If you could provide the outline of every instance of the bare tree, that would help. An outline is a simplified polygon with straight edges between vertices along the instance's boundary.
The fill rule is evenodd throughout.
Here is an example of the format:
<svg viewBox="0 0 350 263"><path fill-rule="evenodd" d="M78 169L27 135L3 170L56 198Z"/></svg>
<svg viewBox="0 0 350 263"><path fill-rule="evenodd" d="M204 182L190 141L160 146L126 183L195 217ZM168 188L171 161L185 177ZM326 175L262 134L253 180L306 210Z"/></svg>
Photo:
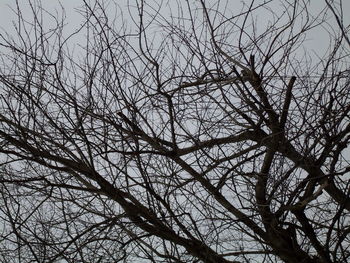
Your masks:
<svg viewBox="0 0 350 263"><path fill-rule="evenodd" d="M14 34L1 33L0 94L0 219L0 262L251 262L346 262L350 260L350 239L349 159L350 124L349 29L344 22L341 4L325 0L323 10L316 14L307 1L253 1L234 6L230 1L163 1L85 1L78 11L83 20L73 33L67 33L64 9L53 12L45 10L38 1L30 1L26 7L19 1L13 10L17 15ZM326 52L310 51L306 41L313 32L329 32L329 46ZM337 23L327 24L334 18Z"/></svg>

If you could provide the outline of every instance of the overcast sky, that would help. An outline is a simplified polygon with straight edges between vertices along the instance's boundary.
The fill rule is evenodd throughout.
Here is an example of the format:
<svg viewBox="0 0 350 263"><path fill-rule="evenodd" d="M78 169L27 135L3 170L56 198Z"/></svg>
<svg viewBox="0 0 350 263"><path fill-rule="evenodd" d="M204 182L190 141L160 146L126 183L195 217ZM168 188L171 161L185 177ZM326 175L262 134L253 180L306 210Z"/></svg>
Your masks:
<svg viewBox="0 0 350 263"><path fill-rule="evenodd" d="M83 2L82 0L63 0L59 1L55 0L43 0L42 2L49 11L53 11L55 9L60 9L59 4L60 2L62 4L66 11L68 27L72 29L76 28L82 21L82 17L79 15L77 15L75 8L79 7ZM12 32L12 21L16 20L14 13L10 10L9 6L15 8L16 0L0 0L0 23L1 27L7 31ZM316 30L312 31L308 39L308 43L316 48L320 48L325 49L328 45L328 40L327 33L319 28ZM325 5L323 0L316 0L311 2L311 6L310 10L315 14L321 10ZM229 1L230 5L228 8L239 11L242 4L242 0L233 0ZM27 0L19 0L20 5L21 4L22 12L25 13L29 11L28 8L22 8L26 6ZM125 0L118 0L118 4L119 4L121 8L125 7L125 12L127 12L126 4L131 1ZM343 4L343 10L350 10L350 1L346 0ZM348 25L350 24L350 16L345 14L345 24ZM334 18L333 20L329 20L330 24L336 26ZM274 1L276 4L276 11L279 7L279 1ZM207 3L212 2L217 2L214 0L209 0L211 1L206 1ZM170 1L170 3L175 3L178 1ZM247 3L250 1L244 1ZM261 18L261 21L265 18Z"/></svg>
<svg viewBox="0 0 350 263"><path fill-rule="evenodd" d="M50 12L56 9L60 9L60 3L62 4L66 12L67 20L66 32L76 29L82 21L81 15L78 15L75 9L80 6L83 2L82 0L62 0L60 1L54 0L41 1ZM306 44L307 47L318 51L324 52L327 48L329 44L329 39L326 31L319 27L318 28L309 33ZM15 8L16 0L0 0L0 24L2 28L9 32L13 31L12 22L17 19L12 11L11 11L9 6ZM310 10L315 14L319 12L325 5L324 0L318 0L314 1L311 1L311 6ZM230 0L228 8L239 11L242 4L242 0ZM27 0L19 0L23 14L29 11L26 5ZM127 12L126 4L131 1L126 0L117 0L121 8L125 8L125 12ZM346 0L343 4L344 4L343 10L350 10L350 1ZM350 16L345 14L345 24L350 25ZM333 19L328 22L336 28L335 20ZM275 1L276 11L279 7L279 1ZM261 22L269 18L261 18ZM213 1L205 1L208 3L217 1L211 0ZM170 1L170 3L175 3L178 1ZM250 1L244 1L247 3Z"/></svg>
<svg viewBox="0 0 350 263"><path fill-rule="evenodd" d="M307 36L303 45L306 49L309 56L316 61L327 53L327 49L335 44L330 42L329 32L333 29L340 32L333 15L329 12L329 18L324 26L319 26L307 33ZM42 0L45 9L52 13L62 10L60 4L61 2L66 14L66 25L64 31L67 35L71 33L81 25L83 21L83 16L76 11L83 4L83 0ZM15 13L11 11L11 7L16 9L16 0L0 0L0 22L1 32L6 31L10 33L13 32L13 22L17 20ZM162 15L166 17L169 12L169 6L176 10L177 3L184 4L187 2L150 0L146 3L163 3ZM229 10L236 14L240 12L243 3L247 5L251 1L229 0L225 10ZM312 16L318 14L325 6L325 0L315 0L311 2L309 9ZM262 11L256 12L258 24L262 29L268 23L271 18L270 13L264 13L263 9L258 9ZM118 0L116 2L120 11L125 14L125 18L129 18L128 9L127 5L131 3L136 3L136 0ZM28 8L28 0L19 0L21 12L30 20L31 16L30 8ZM281 11L281 3L288 3L276 0L269 4L273 11ZM350 10L350 0L345 0L343 10ZM344 15L344 25L350 25L350 15ZM80 43L80 36L73 41L82 45L87 41L83 37ZM304 50L300 48L297 55L304 57ZM212 3L218 2L215 0L206 0L208 6ZM259 0L254 2L257 4L265 1ZM107 11L112 12L115 9L111 8ZM31 0L31 2L40 2L37 0ZM104 3L115 1L100 1ZM194 0L189 2L192 4L197 1ZM88 0L88 2L93 2L93 0ZM223 4L227 1L221 1ZM47 23L45 26L50 27ZM130 24L133 22L130 19Z"/></svg>

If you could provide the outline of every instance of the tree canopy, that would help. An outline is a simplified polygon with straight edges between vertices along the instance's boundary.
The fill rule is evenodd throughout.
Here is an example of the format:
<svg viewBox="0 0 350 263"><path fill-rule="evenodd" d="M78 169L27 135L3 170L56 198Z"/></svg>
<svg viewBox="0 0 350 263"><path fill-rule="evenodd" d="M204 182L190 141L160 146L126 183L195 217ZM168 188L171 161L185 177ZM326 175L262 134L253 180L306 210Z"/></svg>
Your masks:
<svg viewBox="0 0 350 263"><path fill-rule="evenodd" d="M346 262L350 260L350 200L349 195L350 149L350 41L341 1L318 1L322 7L318 12L311 1L146 1L83 1L76 11L82 23L74 26L66 22L64 4L54 11L45 9L39 1L16 1L12 10L16 16L12 32L0 31L0 262L184 262L226 263L233 262ZM316 46L308 46L309 40L321 32L326 37Z"/></svg>

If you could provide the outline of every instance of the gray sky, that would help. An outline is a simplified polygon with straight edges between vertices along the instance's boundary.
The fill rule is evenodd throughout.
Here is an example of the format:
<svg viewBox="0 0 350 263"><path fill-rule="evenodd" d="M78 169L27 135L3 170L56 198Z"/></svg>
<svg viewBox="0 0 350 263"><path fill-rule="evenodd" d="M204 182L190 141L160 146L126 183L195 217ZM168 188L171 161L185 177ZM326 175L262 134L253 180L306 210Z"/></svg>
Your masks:
<svg viewBox="0 0 350 263"><path fill-rule="evenodd" d="M79 7L83 2L82 0L43 0L42 3L47 10L52 11L56 9L60 9L60 2L65 9L70 26L78 23L81 21L80 16L76 14L75 8ZM6 29L10 29L12 21L16 19L13 12L10 10L9 6L15 9L15 0L0 0L0 26ZM310 10L316 13L320 11L325 5L324 0L317 0L315 1L311 1ZM228 8L239 11L243 1L244 2L249 3L249 1L231 0ZM23 7L27 7L27 0L18 0L21 5L22 12L24 13L29 10ZM350 1L345 0L343 3L343 10L350 10ZM126 6L129 1L125 0L117 0L118 4L122 7L127 7ZM350 16L345 15L344 19L345 24L350 25ZM278 10L280 5L279 2L281 1L274 1L276 10ZM215 2L217 0L210 0L206 3ZM334 20L329 22L334 25L336 24ZM315 34L315 38L320 35ZM102 2L108 2L107 0ZM256 1L257 3L262 1ZM34 2L33 0L30 2ZM177 1L173 1L174 3ZM337 7L336 5L333 6Z"/></svg>
<svg viewBox="0 0 350 263"><path fill-rule="evenodd" d="M77 14L76 9L84 2L81 0L63 0L59 1L55 0L43 0L42 2L44 6L48 11L53 12L55 10L60 10L60 2L65 10L67 19L66 34L78 27L82 21L81 15ZM307 40L305 44L308 48L316 50L317 53L326 51L329 44L328 34L325 29L318 27L310 32L309 32ZM0 27L8 32L13 32L13 22L16 18L12 10L11 11L9 6L16 9L16 0L0 0ZM315 0L311 2L310 9L314 15L319 12L325 5L324 0ZM243 1L239 0L230 0L228 9L230 9L239 11ZM28 11L29 11L27 0L19 0L21 10L24 15L29 15ZM128 13L126 6L129 1L125 0L117 1L122 10L125 6L125 13ZM337 26L333 16L329 21L329 25L328 30ZM350 10L350 1L346 0L343 4L343 10ZM280 1L274 1L273 7L277 10L276 11L280 9ZM263 23L268 21L268 18L261 18L265 15L262 12L259 22ZM344 24L349 25L350 23L350 16L345 15L345 19ZM206 1L206 3L217 2L214 0L210 1ZM178 1L170 1L170 3L175 3ZM245 1L247 5L250 1Z"/></svg>

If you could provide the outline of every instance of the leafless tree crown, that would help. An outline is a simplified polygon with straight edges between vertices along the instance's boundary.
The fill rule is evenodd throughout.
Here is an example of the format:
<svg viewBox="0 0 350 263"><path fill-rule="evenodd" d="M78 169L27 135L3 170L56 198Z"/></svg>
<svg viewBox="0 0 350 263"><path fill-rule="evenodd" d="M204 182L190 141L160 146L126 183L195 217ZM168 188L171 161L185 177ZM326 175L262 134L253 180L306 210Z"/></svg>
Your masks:
<svg viewBox="0 0 350 263"><path fill-rule="evenodd" d="M337 263L350 261L350 198L350 149L350 50L349 31L341 1L318 1L323 8L316 12L310 1L145 1L82 1L75 15L82 18L79 25L68 23L63 6L55 11L45 9L38 0L13 2L12 10L16 16L11 33L1 30L0 39L0 262L50 262L54 263L79 262L192 262L218 263L241 262ZM326 38L319 45L328 49L313 47L308 44L320 31Z"/></svg>

